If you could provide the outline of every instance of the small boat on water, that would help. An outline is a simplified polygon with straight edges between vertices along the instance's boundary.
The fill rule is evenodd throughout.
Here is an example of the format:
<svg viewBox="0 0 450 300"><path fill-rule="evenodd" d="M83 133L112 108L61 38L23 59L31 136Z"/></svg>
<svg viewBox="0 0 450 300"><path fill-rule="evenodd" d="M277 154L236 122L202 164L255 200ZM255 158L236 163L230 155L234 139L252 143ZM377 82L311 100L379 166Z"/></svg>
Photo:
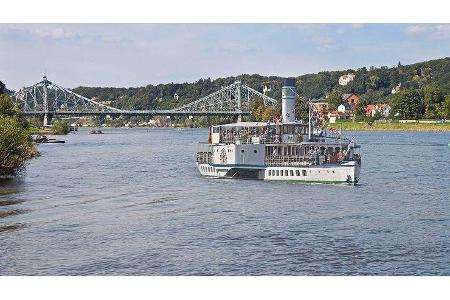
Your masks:
<svg viewBox="0 0 450 300"><path fill-rule="evenodd" d="M324 125L320 126L318 115L312 111L312 105L309 101L309 119L308 124L295 120L295 107L297 94L295 90L295 79L287 79L282 89L282 120L273 122L241 122L221 125L211 126L208 138L208 143L199 143L196 162L199 171L204 177L220 178L253 179L276 181L293 181L315 183L334 183L357 184L360 179L361 160L360 146L350 140L343 137L342 133L333 128L326 129Z"/></svg>
<svg viewBox="0 0 450 300"><path fill-rule="evenodd" d="M33 141L33 142L38 143L65 143L65 141L63 140L59 140L52 138L48 138L47 136L43 135L40 135L32 137Z"/></svg>
<svg viewBox="0 0 450 300"><path fill-rule="evenodd" d="M102 134L104 133L100 130L92 130L91 129L90 134Z"/></svg>

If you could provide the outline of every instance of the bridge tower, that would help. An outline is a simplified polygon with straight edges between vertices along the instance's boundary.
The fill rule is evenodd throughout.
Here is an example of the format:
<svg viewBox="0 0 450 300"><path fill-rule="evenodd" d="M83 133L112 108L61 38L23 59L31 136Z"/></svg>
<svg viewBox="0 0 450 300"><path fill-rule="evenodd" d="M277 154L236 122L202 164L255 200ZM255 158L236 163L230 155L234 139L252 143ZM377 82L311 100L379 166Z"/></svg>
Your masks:
<svg viewBox="0 0 450 300"><path fill-rule="evenodd" d="M44 76L43 79L43 108L44 112L43 123L44 127L48 126L51 121L51 115L49 114L48 101L48 85L49 83L46 76Z"/></svg>
<svg viewBox="0 0 450 300"><path fill-rule="evenodd" d="M242 111L241 98L241 82L239 81L237 81L236 99L237 105L237 111L241 112ZM242 114L239 114L237 118L237 122L241 122L242 120Z"/></svg>

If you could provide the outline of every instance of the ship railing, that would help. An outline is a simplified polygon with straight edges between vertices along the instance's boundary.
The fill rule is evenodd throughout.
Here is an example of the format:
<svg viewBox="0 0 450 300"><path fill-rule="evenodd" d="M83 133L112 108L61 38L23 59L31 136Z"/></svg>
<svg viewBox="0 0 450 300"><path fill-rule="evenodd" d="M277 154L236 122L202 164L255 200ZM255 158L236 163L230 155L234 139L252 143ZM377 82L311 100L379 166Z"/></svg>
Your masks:
<svg viewBox="0 0 450 300"><path fill-rule="evenodd" d="M261 135L239 135L223 134L220 138L220 143L231 144L277 144L282 142L282 135L267 134ZM301 136L295 136L295 139L293 136L292 140L287 141L283 141L285 143L296 143L304 141Z"/></svg>
<svg viewBox="0 0 450 300"><path fill-rule="evenodd" d="M208 143L199 143L198 146L197 150L197 154L196 161L199 163L211 163L212 161L212 145Z"/></svg>
<svg viewBox="0 0 450 300"><path fill-rule="evenodd" d="M315 159L309 156L276 156L270 155L265 157L265 165L268 166L306 166L315 164Z"/></svg>
<svg viewBox="0 0 450 300"><path fill-rule="evenodd" d="M197 155L196 161L199 163L204 164L211 163L212 161L212 153L206 152L198 152Z"/></svg>

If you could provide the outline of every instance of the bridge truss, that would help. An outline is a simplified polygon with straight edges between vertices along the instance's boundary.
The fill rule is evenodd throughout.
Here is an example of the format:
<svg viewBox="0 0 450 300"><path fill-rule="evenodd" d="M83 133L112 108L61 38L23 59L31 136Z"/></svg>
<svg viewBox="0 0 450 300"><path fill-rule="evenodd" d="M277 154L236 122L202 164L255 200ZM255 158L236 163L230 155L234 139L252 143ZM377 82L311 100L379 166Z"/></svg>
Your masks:
<svg viewBox="0 0 450 300"><path fill-rule="evenodd" d="M121 110L92 100L76 93L66 88L60 86L48 80L46 76L44 76L42 81L31 86L20 89L15 95L16 102L25 114L29 113L32 114L44 114L45 119L49 114L62 113L70 114L72 112L100 112L105 111L116 112L120 112Z"/></svg>
<svg viewBox="0 0 450 300"><path fill-rule="evenodd" d="M31 86L20 89L15 95L15 100L25 115L44 116L44 125L48 125L52 116L57 115L71 116L120 115L142 115L153 116L157 115L180 116L186 116L190 115L194 116L207 115L228 116L232 115L237 116L247 115L251 113L252 103L257 97L263 100L264 105L275 107L278 101L257 91L238 81L198 100L192 102L175 109L169 110L121 110L85 97L58 85L50 81L44 76L42 81Z"/></svg>
<svg viewBox="0 0 450 300"><path fill-rule="evenodd" d="M261 98L266 106L270 106L275 107L277 100L267 96L243 84L239 81L236 82L200 99L175 109L175 111L194 111L198 112L217 111L244 112L251 112L251 104L253 99L257 98Z"/></svg>

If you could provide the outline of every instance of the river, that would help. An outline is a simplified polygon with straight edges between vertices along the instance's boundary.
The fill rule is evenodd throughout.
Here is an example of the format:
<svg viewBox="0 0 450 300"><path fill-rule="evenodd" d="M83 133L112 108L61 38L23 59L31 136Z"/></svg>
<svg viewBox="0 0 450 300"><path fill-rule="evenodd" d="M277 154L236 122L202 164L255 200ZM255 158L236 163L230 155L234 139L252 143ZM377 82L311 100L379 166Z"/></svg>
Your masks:
<svg viewBox="0 0 450 300"><path fill-rule="evenodd" d="M450 275L450 147L450 133L376 132L353 132L349 134L362 144L362 165L361 182L358 186L310 184L292 184L245 180L222 180L201 178L195 167L196 142L207 140L207 129L104 129L104 135L91 135L87 129L65 136L66 144L39 144L41 156L30 161L20 179L0 181L0 275Z"/></svg>

